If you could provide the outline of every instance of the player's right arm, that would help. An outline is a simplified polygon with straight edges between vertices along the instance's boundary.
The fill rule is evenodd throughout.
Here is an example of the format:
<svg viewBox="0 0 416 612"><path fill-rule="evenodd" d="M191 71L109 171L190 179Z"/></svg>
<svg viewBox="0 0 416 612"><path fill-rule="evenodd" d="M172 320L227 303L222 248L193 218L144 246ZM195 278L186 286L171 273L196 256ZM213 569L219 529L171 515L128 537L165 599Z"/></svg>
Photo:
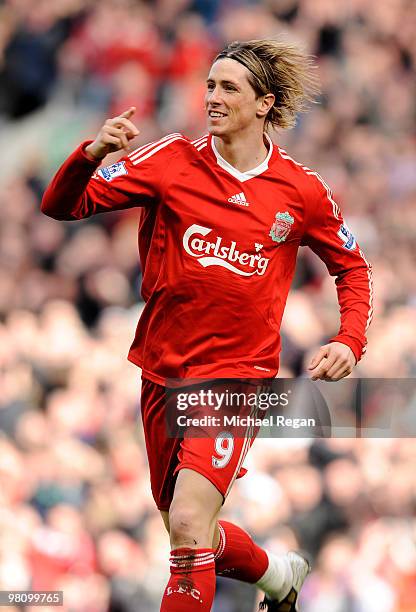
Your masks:
<svg viewBox="0 0 416 612"><path fill-rule="evenodd" d="M45 191L41 206L42 212L50 217L61 220L72 220L85 218L98 213L140 206L148 206L160 199L160 187L161 179L166 163L162 152L150 159L152 152L161 149L154 144L141 148L108 167L98 169L106 154L128 148L128 142L140 133L130 119L136 109L132 107L124 113L105 122L94 141L84 143L78 147L62 165ZM141 155L140 150L149 150L150 155ZM166 145L173 141L166 138Z"/></svg>

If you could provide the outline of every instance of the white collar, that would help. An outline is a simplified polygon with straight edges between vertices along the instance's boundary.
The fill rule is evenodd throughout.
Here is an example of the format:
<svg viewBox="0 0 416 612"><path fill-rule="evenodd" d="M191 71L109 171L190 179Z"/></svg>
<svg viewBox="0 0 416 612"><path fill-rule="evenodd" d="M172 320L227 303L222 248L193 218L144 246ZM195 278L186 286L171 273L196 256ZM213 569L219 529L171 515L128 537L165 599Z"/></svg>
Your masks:
<svg viewBox="0 0 416 612"><path fill-rule="evenodd" d="M216 157L218 165L241 182L244 182L261 174L268 169L268 165L273 149L273 143L267 133L263 134L269 146L269 150L266 158L260 165L250 170L243 172L240 171L233 166L220 155L215 145L214 137L211 138L211 143L212 149Z"/></svg>

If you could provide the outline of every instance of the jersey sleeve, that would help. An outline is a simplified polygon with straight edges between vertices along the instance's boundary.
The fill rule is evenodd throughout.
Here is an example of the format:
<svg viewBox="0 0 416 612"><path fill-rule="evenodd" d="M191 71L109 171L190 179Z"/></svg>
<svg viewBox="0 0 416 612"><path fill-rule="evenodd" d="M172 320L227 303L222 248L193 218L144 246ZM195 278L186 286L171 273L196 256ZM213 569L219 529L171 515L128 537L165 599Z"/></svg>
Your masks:
<svg viewBox="0 0 416 612"><path fill-rule="evenodd" d="M162 195L164 177L178 148L178 142L187 140L177 133L154 143L142 146L127 156L108 166L99 168L101 162L90 160L85 153L85 148L91 141L84 142L71 154L58 170L45 192L41 204L41 209L44 214L60 220L71 220L82 219L98 213L120 210L136 207L148 207L157 203Z"/></svg>
<svg viewBox="0 0 416 612"><path fill-rule="evenodd" d="M355 238L344 221L340 210L334 199L330 189L319 175L315 175L310 179L314 182L313 189L313 194L308 202L308 212L302 244L309 246L320 258L326 265L330 274L336 277L336 284L341 320L339 332L330 342L340 342L349 346L353 352L358 362L365 350L367 341L366 333L372 318L373 287L372 280L372 267L366 259Z"/></svg>

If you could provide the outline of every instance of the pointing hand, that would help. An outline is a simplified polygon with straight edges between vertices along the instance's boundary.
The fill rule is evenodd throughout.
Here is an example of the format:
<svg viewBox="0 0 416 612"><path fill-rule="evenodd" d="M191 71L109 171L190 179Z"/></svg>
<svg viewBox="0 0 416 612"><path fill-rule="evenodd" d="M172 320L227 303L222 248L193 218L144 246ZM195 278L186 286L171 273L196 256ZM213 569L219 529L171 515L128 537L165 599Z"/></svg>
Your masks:
<svg viewBox="0 0 416 612"><path fill-rule="evenodd" d="M101 128L95 140L86 147L85 151L88 157L97 161L102 159L109 153L125 149L128 153L128 145L129 141L135 138L139 133L138 129L130 120L137 108L133 106L120 115L110 119L107 119Z"/></svg>

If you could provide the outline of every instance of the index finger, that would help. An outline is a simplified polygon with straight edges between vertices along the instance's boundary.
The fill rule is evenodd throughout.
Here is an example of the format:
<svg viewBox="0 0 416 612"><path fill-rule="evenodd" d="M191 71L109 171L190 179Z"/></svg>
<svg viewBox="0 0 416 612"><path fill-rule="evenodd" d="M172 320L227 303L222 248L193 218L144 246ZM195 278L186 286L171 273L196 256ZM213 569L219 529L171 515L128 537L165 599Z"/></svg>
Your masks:
<svg viewBox="0 0 416 612"><path fill-rule="evenodd" d="M322 375L326 372L327 366L327 358L323 357L315 367L309 373L310 376L312 380L316 380L317 378L321 378Z"/></svg>
<svg viewBox="0 0 416 612"><path fill-rule="evenodd" d="M310 361L308 368L312 369L316 368L319 363L324 359L327 353L327 347L325 346L323 347L322 347L318 350Z"/></svg>
<svg viewBox="0 0 416 612"><path fill-rule="evenodd" d="M108 123L118 128L123 128L125 132L131 137L137 136L139 133L139 131L135 125L130 120L122 116L118 116L108 121Z"/></svg>
<svg viewBox="0 0 416 612"><path fill-rule="evenodd" d="M127 110L123 112L120 116L121 117L129 119L135 112L136 111L136 107L134 105Z"/></svg>
<svg viewBox="0 0 416 612"><path fill-rule="evenodd" d="M329 370L339 366L339 360L337 356L331 355L329 357L324 357L314 369L311 373L312 380L319 372L320 377L324 374L328 374Z"/></svg>

